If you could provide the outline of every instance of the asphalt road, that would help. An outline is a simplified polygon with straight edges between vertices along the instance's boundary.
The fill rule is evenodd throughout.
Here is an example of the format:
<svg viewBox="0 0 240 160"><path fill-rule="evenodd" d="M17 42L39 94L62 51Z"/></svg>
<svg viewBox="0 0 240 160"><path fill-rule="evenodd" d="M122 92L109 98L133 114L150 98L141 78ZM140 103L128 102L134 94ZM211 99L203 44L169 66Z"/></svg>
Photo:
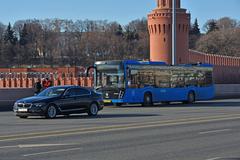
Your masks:
<svg viewBox="0 0 240 160"><path fill-rule="evenodd" d="M232 100L220 100L216 101L202 102L192 105L188 105L176 104L165 106L160 105L152 107L127 106L119 108L107 107L95 118L90 118L85 115L75 115L68 118L64 117L59 117L53 120L48 120L37 117L33 117L29 119L20 119L14 116L12 112L0 112L0 160L100 160L198 160L216 160L224 157L231 158L240 158L240 100L234 99Z"/></svg>

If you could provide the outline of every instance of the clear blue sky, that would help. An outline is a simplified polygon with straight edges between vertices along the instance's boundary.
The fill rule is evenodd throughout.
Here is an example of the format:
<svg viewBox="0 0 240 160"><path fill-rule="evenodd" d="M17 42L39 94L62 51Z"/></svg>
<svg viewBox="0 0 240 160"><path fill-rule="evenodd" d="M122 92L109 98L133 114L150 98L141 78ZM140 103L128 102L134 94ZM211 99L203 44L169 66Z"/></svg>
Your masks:
<svg viewBox="0 0 240 160"><path fill-rule="evenodd" d="M144 17L154 8L157 6L155 0L13 0L9 1L5 0L0 0L0 22L6 24L9 22L13 23L18 20L29 19L37 18L35 19L56 18L70 19L74 20L79 19L101 20L116 21L122 24L127 24L129 21ZM191 12L192 16L192 21L196 18L198 18L201 27L207 20L213 18L218 19L216 18L227 16L240 20L240 0L182 0L182 7L187 9Z"/></svg>

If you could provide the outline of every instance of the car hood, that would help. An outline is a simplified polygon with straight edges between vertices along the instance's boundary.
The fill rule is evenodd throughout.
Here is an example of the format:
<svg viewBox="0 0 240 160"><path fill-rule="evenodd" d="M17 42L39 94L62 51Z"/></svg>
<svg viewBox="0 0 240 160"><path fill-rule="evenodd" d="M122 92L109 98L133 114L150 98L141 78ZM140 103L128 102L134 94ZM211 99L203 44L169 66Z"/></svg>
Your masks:
<svg viewBox="0 0 240 160"><path fill-rule="evenodd" d="M34 97L29 97L18 100L17 103L37 103L48 102L52 100L56 99L56 97L52 97L38 96L32 96Z"/></svg>

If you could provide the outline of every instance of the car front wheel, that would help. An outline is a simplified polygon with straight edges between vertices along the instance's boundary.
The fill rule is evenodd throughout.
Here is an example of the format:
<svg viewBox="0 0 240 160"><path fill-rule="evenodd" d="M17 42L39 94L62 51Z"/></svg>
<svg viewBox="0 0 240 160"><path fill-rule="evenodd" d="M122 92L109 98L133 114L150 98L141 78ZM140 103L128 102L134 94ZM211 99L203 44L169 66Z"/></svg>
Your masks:
<svg viewBox="0 0 240 160"><path fill-rule="evenodd" d="M47 110L46 117L51 119L56 118L57 114L57 109L54 105L50 105Z"/></svg>

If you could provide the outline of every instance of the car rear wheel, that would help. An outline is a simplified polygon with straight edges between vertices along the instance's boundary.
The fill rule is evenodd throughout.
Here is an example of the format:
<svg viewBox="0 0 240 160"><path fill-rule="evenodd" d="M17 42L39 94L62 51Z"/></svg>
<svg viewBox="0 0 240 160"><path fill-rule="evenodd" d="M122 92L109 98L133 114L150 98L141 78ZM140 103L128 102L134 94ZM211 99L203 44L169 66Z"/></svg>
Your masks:
<svg viewBox="0 0 240 160"><path fill-rule="evenodd" d="M92 103L89 108L88 113L89 116L96 116L97 115L99 110L97 104L96 103Z"/></svg>
<svg viewBox="0 0 240 160"><path fill-rule="evenodd" d="M56 118L57 114L57 109L54 105L50 105L47 110L46 117L51 119Z"/></svg>

